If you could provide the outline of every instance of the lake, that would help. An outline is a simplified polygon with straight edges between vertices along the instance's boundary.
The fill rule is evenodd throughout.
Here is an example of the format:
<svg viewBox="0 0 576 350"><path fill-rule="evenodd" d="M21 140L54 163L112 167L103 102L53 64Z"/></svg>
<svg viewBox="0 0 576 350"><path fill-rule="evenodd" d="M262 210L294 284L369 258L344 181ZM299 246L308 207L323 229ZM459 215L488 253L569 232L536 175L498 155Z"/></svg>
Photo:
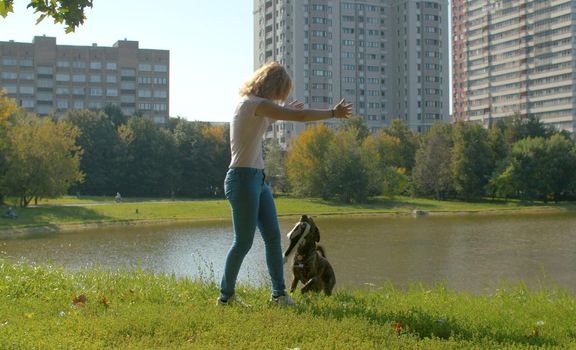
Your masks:
<svg viewBox="0 0 576 350"><path fill-rule="evenodd" d="M431 286L440 283L451 289L480 293L492 291L505 283L525 282L531 289L541 286L558 286L572 291L576 291L576 215L571 213L553 214L478 215L411 217L320 217L314 218L321 232L321 242L336 273L338 288L364 288L391 282L396 288L403 289L415 283ZM54 233L21 235L0 239L0 257L11 260L53 264L73 271L94 266L110 270L139 268L150 271L219 281L226 253L232 240L232 228L229 222L178 224L162 226L125 226ZM246 258L238 280L257 285L267 280L262 241L258 233L252 249ZM293 226L296 220L281 220L281 231L286 234ZM291 278L291 272L286 265L287 286ZM288 245L284 234L283 249Z"/></svg>

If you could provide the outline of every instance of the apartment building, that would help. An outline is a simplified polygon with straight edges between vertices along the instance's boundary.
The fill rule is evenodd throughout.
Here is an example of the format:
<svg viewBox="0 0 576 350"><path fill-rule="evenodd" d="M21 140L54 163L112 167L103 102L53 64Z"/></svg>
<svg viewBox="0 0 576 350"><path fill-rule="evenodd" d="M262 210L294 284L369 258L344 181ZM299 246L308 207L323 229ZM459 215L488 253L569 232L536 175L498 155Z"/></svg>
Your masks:
<svg viewBox="0 0 576 350"><path fill-rule="evenodd" d="M17 100L20 106L39 115L60 114L70 109L101 109L108 105L117 105L125 115L141 114L150 116L158 123L165 123L169 115L169 50L140 49L138 41L120 40L111 47L81 46L57 45L55 37L35 36L32 43L0 42L0 88L6 90L8 96Z"/></svg>
<svg viewBox="0 0 576 350"><path fill-rule="evenodd" d="M453 114L455 119L475 121L487 125L496 120L516 115L537 117L545 124L574 133L576 123L576 92L575 88L576 70L575 60L576 0L452 0L453 49L452 53L453 75Z"/></svg>
<svg viewBox="0 0 576 350"><path fill-rule="evenodd" d="M414 0L254 0L254 69L270 61L278 61L287 68L293 80L293 98L303 101L308 108L331 108L341 97L353 103L354 114L363 117L372 132L387 125L394 119L401 119L413 130L423 132L436 122L449 121L449 53L448 4L446 0L418 1ZM276 122L266 136L277 138L283 146L306 127L303 123L287 122ZM337 120L327 120L327 124L334 125Z"/></svg>

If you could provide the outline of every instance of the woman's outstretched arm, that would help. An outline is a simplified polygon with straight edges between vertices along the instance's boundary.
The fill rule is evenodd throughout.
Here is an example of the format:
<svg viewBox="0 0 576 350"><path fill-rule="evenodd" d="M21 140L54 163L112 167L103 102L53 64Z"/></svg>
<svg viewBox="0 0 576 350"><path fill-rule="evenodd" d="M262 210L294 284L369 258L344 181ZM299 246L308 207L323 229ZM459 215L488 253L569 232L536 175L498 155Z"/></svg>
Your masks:
<svg viewBox="0 0 576 350"><path fill-rule="evenodd" d="M331 118L347 118L351 113L352 109L352 105L343 99L331 109L320 110L318 109L300 109L281 106L269 100L262 100L257 107L255 113L257 116L267 117L278 120L283 120L304 122L321 120ZM298 104L294 105L297 107Z"/></svg>

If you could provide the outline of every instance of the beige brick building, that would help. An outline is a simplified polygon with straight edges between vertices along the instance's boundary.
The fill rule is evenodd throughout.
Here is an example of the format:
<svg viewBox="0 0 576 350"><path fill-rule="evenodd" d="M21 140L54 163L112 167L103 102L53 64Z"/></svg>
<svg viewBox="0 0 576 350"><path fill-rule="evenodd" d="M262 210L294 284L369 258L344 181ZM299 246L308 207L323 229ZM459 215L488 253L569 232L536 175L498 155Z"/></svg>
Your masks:
<svg viewBox="0 0 576 350"><path fill-rule="evenodd" d="M576 67L575 63L576 53L576 0L452 0L453 56L453 114L455 119L475 121L486 125L498 119L516 115L537 117L545 124L574 133L576 126Z"/></svg>
<svg viewBox="0 0 576 350"><path fill-rule="evenodd" d="M9 97L16 99L20 106L39 115L58 114L70 109L101 109L108 105L116 105L127 115L141 114L150 116L158 123L165 123L169 115L169 50L140 49L137 41L122 40L115 43L112 47L82 46L57 45L55 37L36 36L31 43L0 42L0 87L6 90Z"/></svg>

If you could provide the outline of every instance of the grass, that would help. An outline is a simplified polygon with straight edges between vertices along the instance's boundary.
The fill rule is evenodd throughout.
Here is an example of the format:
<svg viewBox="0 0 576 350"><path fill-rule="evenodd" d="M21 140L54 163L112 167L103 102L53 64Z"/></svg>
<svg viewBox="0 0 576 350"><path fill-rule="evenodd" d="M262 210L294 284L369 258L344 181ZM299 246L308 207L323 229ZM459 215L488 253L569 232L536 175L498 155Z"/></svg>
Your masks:
<svg viewBox="0 0 576 350"><path fill-rule="evenodd" d="M240 286L237 292L252 308L217 306L215 302L219 290L209 277L197 281L165 275L154 275L145 271L110 271L88 270L71 273L55 267L8 263L0 260L0 293L3 301L0 305L0 348L6 349L265 349L483 349L576 348L576 298L567 292L557 289L530 291L520 285L502 288L492 295L476 295L451 291L441 286L427 290L417 285L405 291L396 290L390 285L375 288L369 291L340 290L331 297L295 294L297 306L293 308L279 308L268 304L269 287Z"/></svg>
<svg viewBox="0 0 576 350"><path fill-rule="evenodd" d="M64 197L56 199L42 200L38 206L16 210L19 216L15 220L0 218L0 231L28 227L44 227L57 229L63 225L76 224L111 223L157 221L230 220L230 209L227 200L183 200L175 201L168 199L128 198L122 203L114 203L112 198L104 197ZM276 198L277 211L280 217L308 214L313 215L343 215L408 214L417 209L429 212L442 213L490 211L520 211L550 209L575 210L576 206L572 204L535 203L527 204L516 201L481 201L477 202L443 201L405 197L398 197L391 199L380 197L363 204L346 204L330 201L284 197Z"/></svg>

